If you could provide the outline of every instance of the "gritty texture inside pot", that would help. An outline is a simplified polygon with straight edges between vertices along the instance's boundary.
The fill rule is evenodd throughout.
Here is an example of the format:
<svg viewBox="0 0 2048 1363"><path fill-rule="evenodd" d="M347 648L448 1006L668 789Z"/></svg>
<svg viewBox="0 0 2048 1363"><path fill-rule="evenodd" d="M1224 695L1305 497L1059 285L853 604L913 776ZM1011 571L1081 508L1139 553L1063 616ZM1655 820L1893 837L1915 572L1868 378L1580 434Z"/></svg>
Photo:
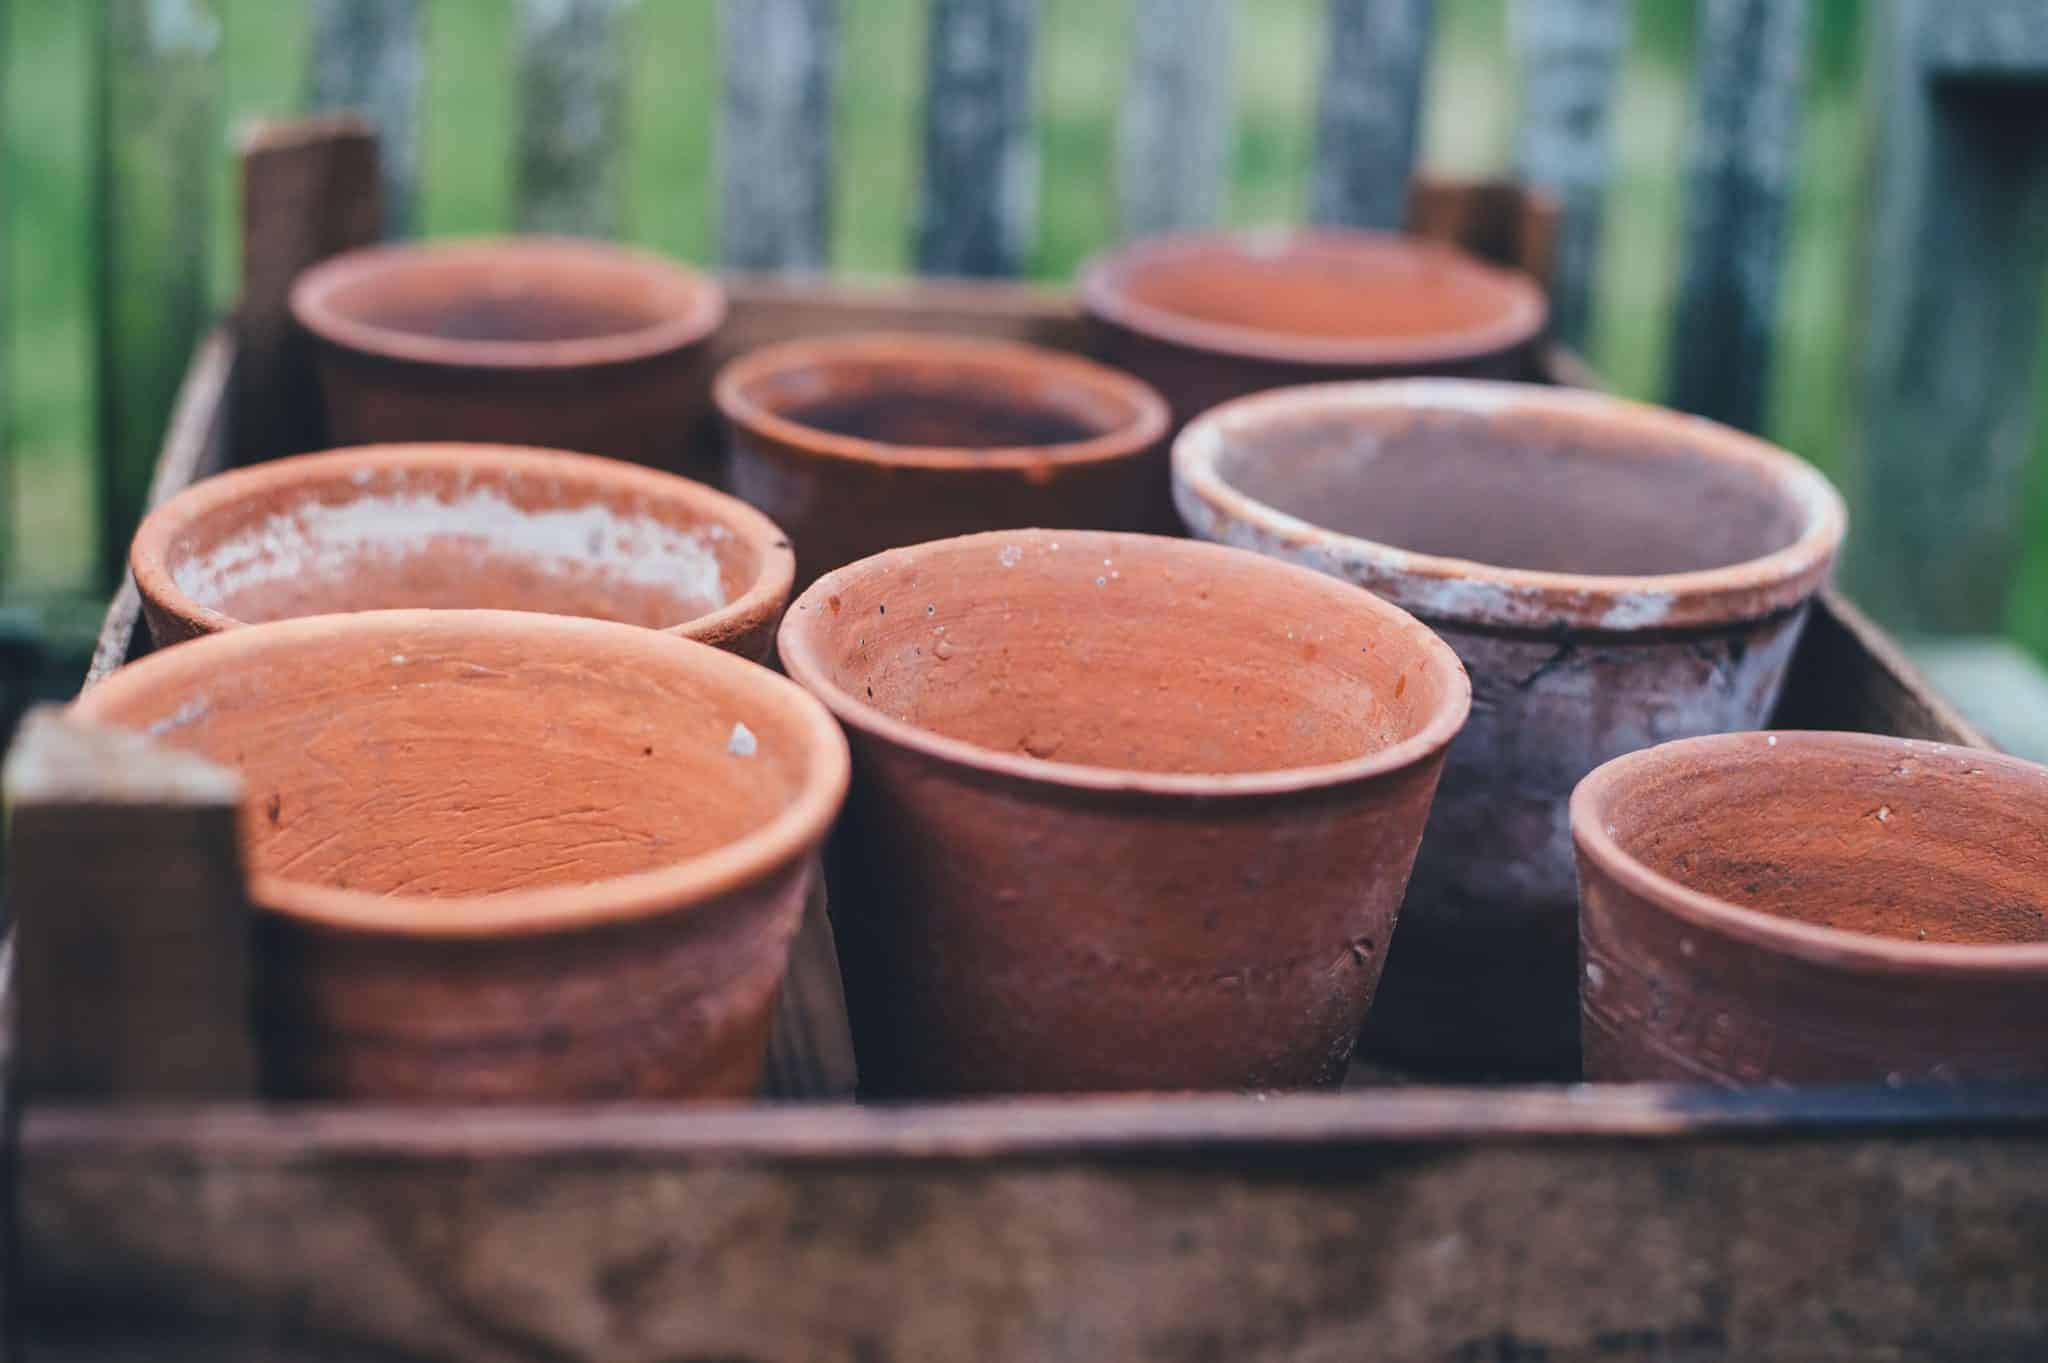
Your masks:
<svg viewBox="0 0 2048 1363"><path fill-rule="evenodd" d="M323 301L333 313L357 324L408 335L455 341L530 343L575 341L625 335L653 327L689 310L699 302L693 289L626 261L607 261L593 253L481 252L456 254L429 250L407 255L392 254L380 267L330 289Z"/></svg>

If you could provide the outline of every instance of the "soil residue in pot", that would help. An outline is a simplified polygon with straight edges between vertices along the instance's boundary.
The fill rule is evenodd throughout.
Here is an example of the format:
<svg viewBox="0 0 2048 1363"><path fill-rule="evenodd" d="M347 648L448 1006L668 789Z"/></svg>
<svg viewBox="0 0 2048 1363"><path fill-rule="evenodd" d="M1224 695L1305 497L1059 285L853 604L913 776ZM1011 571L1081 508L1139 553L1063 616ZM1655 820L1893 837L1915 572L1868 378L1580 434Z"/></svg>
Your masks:
<svg viewBox="0 0 2048 1363"><path fill-rule="evenodd" d="M358 320L392 331L459 341L534 343L593 339L639 331L661 320L658 314L592 300L547 293L521 291L459 297L449 301L421 304L401 299L382 300Z"/></svg>
<svg viewBox="0 0 2048 1363"><path fill-rule="evenodd" d="M1113 429L1105 424L1088 422L1051 405L1027 406L990 395L959 390L905 388L870 390L788 408L782 414L787 420L813 429L889 445L938 448L987 449L1073 444L1097 438Z"/></svg>

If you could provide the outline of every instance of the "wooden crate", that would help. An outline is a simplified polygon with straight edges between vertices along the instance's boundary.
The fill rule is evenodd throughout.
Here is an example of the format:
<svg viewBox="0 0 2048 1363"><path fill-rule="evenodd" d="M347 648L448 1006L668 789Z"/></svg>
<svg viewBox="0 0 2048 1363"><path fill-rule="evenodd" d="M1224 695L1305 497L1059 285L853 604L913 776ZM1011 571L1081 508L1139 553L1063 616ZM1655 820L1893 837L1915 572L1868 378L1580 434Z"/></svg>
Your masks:
<svg viewBox="0 0 2048 1363"><path fill-rule="evenodd" d="M37 1358L399 1360L1432 1359L1492 1363L1579 1360L2039 1359L2048 1333L2048 1090L1708 1090L1644 1086L1378 1087L1278 1098L1148 1096L861 1107L844 1100L851 1073L829 944L807 927L778 1026L768 1095L757 1105L534 1110L263 1106L246 1099L246 1064L164 1071L165 1036L217 1057L247 1043L217 947L242 908L233 798L193 760L44 717L9 759L15 904L99 931L105 978L122 978L137 1008L79 1013L66 1072L91 1098L32 1104L21 1121L8 1300ZM302 265L369 235L359 197L376 178L368 137L346 120L262 133L245 159L248 260L242 309L198 349L161 453L153 500L229 463L312 445L308 376L283 312L284 285ZM721 356L787 336L882 325L1081 343L1078 317L1064 295L1005 284L871 285L735 279ZM1850 605L1825 596L1804 636L1777 722L1981 743ZM1420 196L1425 221L1476 243L1541 243L1545 209L1513 195L1433 187ZM147 649L131 584L109 611L94 676ZM1542 361L1553 381L1586 381L1566 355ZM28 957L31 999L62 992Z"/></svg>

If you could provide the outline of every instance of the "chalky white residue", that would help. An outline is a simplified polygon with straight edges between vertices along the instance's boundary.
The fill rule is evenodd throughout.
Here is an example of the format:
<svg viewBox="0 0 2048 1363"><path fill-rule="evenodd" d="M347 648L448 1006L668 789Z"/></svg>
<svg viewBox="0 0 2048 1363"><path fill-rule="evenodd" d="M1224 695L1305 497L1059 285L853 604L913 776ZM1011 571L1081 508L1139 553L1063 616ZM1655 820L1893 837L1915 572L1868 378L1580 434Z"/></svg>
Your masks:
<svg viewBox="0 0 2048 1363"><path fill-rule="evenodd" d="M403 559L433 540L470 542L478 555L529 558L569 574L599 574L627 584L663 588L716 607L726 604L718 559L707 540L725 538L722 526L680 530L650 518L617 513L601 504L543 510L521 508L493 489L475 487L446 502L426 493L387 493L330 505L313 502L271 517L173 569L179 588L212 610L250 588L283 579L346 575L368 558Z"/></svg>
<svg viewBox="0 0 2048 1363"><path fill-rule="evenodd" d="M736 722L730 734L727 746L728 752L735 756L750 757L758 751L758 739L744 723Z"/></svg>

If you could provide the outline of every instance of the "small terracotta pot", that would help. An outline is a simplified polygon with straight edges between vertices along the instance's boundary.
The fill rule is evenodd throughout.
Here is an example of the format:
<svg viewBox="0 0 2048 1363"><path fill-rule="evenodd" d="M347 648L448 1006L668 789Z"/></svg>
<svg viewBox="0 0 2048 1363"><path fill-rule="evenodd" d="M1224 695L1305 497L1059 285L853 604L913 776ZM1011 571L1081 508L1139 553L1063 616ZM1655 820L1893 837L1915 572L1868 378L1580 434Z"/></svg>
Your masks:
<svg viewBox="0 0 2048 1363"><path fill-rule="evenodd" d="M471 441L561 448L686 472L689 447L702 418L704 345L725 319L725 298L716 281L655 254L592 241L539 237L373 247L340 255L304 273L289 298L295 319L314 336L331 442L337 445L431 441Z"/></svg>
<svg viewBox="0 0 2048 1363"><path fill-rule="evenodd" d="M850 728L858 778L828 873L864 1093L887 1095L1079 1090L1285 1088L1339 1081L1370 998L1447 745L1466 716L1470 688L1452 652L1412 618L1364 593L1290 566L1191 541L1095 532L1028 530L963 537L884 553L829 574L795 602L779 634L784 665Z"/></svg>
<svg viewBox="0 0 2048 1363"><path fill-rule="evenodd" d="M1586 1074L1601 1081L1679 1080L1721 1083L2048 1079L2048 768L1981 751L1873 735L1834 733L1738 734L1668 743L1605 763L1580 784L1570 805L1582 883L1583 1005Z"/></svg>
<svg viewBox="0 0 2048 1363"><path fill-rule="evenodd" d="M1099 355L1156 386L1172 405L1176 428L1223 401L1261 390L1320 381L1431 374L1492 378L1522 378L1547 320L1547 302L1534 279L1495 267L1446 245L1405 237L1339 229L1154 237L1105 253L1083 267L1079 291Z"/></svg>
<svg viewBox="0 0 2048 1363"><path fill-rule="evenodd" d="M602 458L498 446L424 445L351 449L274 461L200 481L146 516L131 547L130 560L154 640L161 646L235 626L315 614L389 608L493 608L586 616L664 629L759 660L767 655L793 583L794 559L785 534L753 508L698 483Z"/></svg>
<svg viewBox="0 0 2048 1363"><path fill-rule="evenodd" d="M313 617L230 630L148 656L94 685L72 707L79 719L140 730L238 769L246 782L244 840L261 942L258 1035L267 1091L286 1097L482 1100L748 1096L757 1088L778 986L822 840L845 795L847 746L827 712L792 683L730 654L668 634L610 622L498 611L389 611Z"/></svg>
<svg viewBox="0 0 2048 1363"><path fill-rule="evenodd" d="M1566 802L1575 783L1602 760L1670 738L1757 727L1771 714L1810 599L1829 574L1845 527L1841 500L1820 473L1779 449L1707 421L1599 395L1515 384L1420 380L1301 388L1232 402L1191 425L1175 446L1176 502L1196 534L1304 564L1364 587L1420 616L1452 643L1473 677L1473 718L1453 748L1365 1044L1376 1058L1439 1074L1567 1077L1577 1072L1575 889Z"/></svg>
<svg viewBox="0 0 2048 1363"><path fill-rule="evenodd" d="M828 571L883 550L963 533L1037 525L1132 530L1169 530L1174 527L1167 473L1167 407L1145 384L1079 357L1030 345L951 336L868 334L792 342L758 350L724 367L715 383L715 400L730 429L730 487L790 530L798 555L800 587Z"/></svg>

